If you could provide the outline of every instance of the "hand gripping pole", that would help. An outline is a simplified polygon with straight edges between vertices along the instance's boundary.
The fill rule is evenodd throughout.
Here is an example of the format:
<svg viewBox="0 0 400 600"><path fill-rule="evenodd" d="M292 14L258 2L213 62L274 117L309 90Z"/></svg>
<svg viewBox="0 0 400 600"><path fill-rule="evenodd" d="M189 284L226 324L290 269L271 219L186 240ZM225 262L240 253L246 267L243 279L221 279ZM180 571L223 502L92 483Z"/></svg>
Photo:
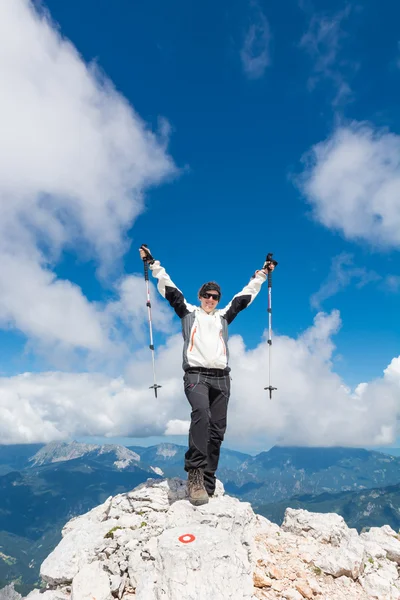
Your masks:
<svg viewBox="0 0 400 600"><path fill-rule="evenodd" d="M150 337L150 343L149 347L152 353L153 382L154 381L153 385L148 388L150 389L154 389L155 396L157 399L157 389L163 386L156 384L155 359L155 351L153 338L152 325L151 303L150 299L149 276L149 268L148 259L144 257L143 261L144 265L144 276L146 285L147 299L148 317ZM144 244L140 247L147 249L147 245Z"/></svg>
<svg viewBox="0 0 400 600"><path fill-rule="evenodd" d="M270 391L269 392L270 399L272 399L272 391L278 388L271 386L271 365L272 343L272 272L268 270L268 336L268 381L269 385L263 389ZM276 266L278 264L277 261L272 258L273 254L269 253L266 258L266 263L270 262Z"/></svg>

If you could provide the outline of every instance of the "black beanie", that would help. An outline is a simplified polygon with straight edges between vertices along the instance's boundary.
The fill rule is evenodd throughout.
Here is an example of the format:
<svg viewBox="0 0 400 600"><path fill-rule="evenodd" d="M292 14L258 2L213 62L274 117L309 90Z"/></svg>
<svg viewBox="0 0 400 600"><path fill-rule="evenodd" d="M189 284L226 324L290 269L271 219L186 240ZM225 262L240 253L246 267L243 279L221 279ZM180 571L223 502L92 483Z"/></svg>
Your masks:
<svg viewBox="0 0 400 600"><path fill-rule="evenodd" d="M208 282L204 284L203 284L199 291L199 297L202 297L204 293L208 292L212 290L216 291L218 294L220 298L221 296L221 291L220 287L217 283L213 282Z"/></svg>

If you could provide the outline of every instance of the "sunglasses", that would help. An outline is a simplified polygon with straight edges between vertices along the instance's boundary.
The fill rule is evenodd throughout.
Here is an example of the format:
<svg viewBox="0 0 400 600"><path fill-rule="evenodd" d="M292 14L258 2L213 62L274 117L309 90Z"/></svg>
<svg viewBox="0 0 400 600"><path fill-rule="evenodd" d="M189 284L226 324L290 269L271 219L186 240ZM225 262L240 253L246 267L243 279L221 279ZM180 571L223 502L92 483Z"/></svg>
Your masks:
<svg viewBox="0 0 400 600"><path fill-rule="evenodd" d="M218 294L214 294L206 292L204 293L203 294L203 298L208 299L212 299L216 301L219 301L220 296Z"/></svg>

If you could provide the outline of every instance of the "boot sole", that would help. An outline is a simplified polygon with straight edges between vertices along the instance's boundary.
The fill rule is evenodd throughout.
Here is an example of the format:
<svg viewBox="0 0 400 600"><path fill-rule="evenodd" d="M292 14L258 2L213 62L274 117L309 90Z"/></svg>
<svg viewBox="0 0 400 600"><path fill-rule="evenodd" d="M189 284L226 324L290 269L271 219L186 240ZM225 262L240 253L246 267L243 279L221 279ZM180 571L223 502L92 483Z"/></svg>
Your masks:
<svg viewBox="0 0 400 600"><path fill-rule="evenodd" d="M209 502L209 498L207 497L208 498L198 499L193 499L189 498L189 501L192 505L197 506L203 505L208 503Z"/></svg>

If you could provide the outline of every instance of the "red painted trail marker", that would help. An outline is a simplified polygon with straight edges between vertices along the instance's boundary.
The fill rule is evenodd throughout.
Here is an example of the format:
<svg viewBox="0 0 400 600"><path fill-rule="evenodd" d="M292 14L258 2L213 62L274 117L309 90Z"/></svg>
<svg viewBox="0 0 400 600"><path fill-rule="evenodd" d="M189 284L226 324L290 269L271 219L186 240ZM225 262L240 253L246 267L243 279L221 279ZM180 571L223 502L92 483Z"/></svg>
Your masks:
<svg viewBox="0 0 400 600"><path fill-rule="evenodd" d="M184 534L178 538L181 543L185 543L185 544L193 542L196 539L194 535L192 534Z"/></svg>

